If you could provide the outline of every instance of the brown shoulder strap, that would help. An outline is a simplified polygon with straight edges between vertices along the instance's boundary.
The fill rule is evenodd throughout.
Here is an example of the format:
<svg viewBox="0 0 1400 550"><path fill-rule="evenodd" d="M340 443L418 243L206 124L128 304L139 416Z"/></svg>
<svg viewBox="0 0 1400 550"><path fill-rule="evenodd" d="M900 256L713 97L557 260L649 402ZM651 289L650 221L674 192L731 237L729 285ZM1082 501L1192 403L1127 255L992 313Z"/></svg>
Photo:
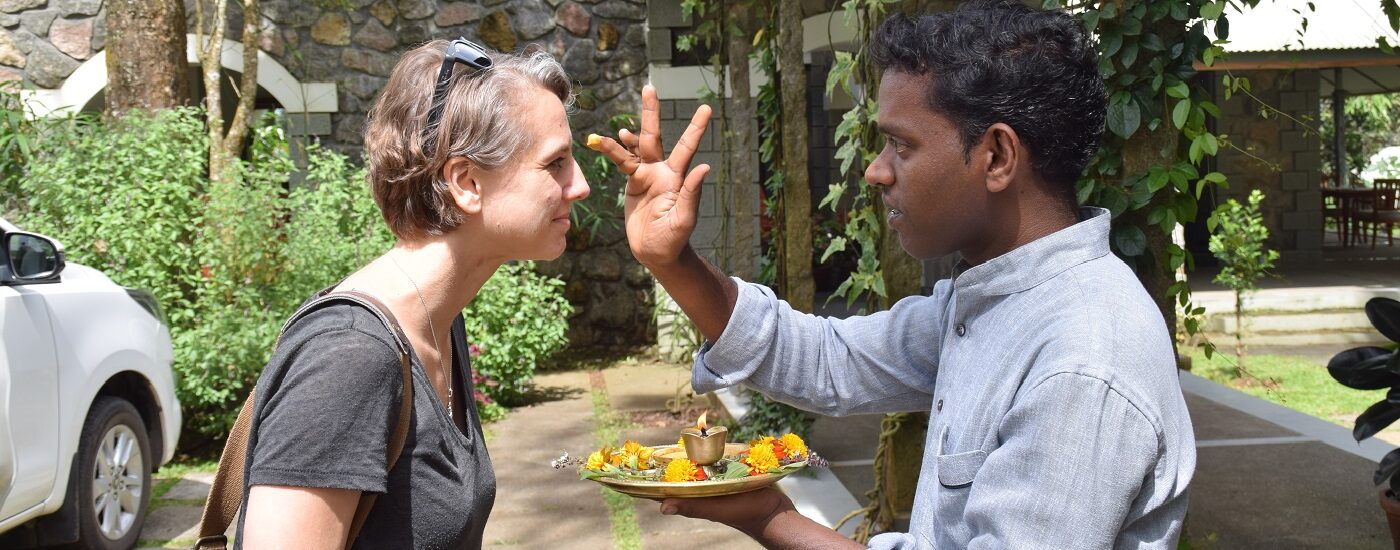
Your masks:
<svg viewBox="0 0 1400 550"><path fill-rule="evenodd" d="M194 550L224 550L227 546L226 533L239 509L243 493L246 455L255 396L251 392L239 413L226 442L201 519ZM294 322L316 307L329 301L344 300L355 302L375 313L391 330L398 346L403 384L403 392L394 432L389 442L386 459L386 472L392 471L404 447L411 418L413 399L412 380L408 340L391 311L376 298L362 291L351 290L328 293L303 306L285 323L278 337ZM377 493L362 493L346 541L346 548L350 548L356 539L376 498Z"/></svg>

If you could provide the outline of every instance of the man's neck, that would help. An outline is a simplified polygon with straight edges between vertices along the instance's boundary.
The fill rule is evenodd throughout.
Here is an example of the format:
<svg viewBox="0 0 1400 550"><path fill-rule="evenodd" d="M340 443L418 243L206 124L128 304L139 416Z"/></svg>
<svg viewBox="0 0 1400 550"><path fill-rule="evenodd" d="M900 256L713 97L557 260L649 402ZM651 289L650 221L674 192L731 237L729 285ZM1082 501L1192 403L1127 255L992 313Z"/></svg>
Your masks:
<svg viewBox="0 0 1400 550"><path fill-rule="evenodd" d="M994 212L989 223L994 228L991 239L981 246L960 251L965 261L970 265L977 265L1003 255L1039 239L1074 225L1078 222L1077 207L1068 207L1059 201L1029 200L1010 204L999 213Z"/></svg>

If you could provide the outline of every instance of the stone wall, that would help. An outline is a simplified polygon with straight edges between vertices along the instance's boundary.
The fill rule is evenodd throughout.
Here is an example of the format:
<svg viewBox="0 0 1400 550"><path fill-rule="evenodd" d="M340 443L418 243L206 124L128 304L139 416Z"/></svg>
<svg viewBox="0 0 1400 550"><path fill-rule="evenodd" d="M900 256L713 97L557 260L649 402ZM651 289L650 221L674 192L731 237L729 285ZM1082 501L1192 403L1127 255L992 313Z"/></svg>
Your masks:
<svg viewBox="0 0 1400 550"><path fill-rule="evenodd" d="M24 85L42 88L56 88L84 61L103 49L105 41L105 19L101 0L0 0L0 59L0 82L22 81Z"/></svg>
<svg viewBox="0 0 1400 550"><path fill-rule="evenodd" d="M401 53L430 39L464 37L503 51L518 51L534 43L558 57L578 88L577 110L570 120L577 138L607 130L607 121L616 114L640 112L639 92L646 79L646 6L644 0L489 0L481 3L441 0L347 0L336 2L310 2L303 0L262 0L262 49L302 82L335 82L338 112L318 114L305 129L299 117L291 117L292 132L319 135L324 144L359 158L367 112ZM649 275L632 258L620 231L604 232L595 238L575 229L563 259L541 264L542 271L568 280L567 293L576 310L570 322L570 342L579 345L645 344L653 341ZM59 88L80 63L102 50L106 38L102 0L0 0L0 80L21 80L27 88ZM231 6L228 39L241 41L242 11ZM194 5L187 0L187 11L193 29Z"/></svg>
<svg viewBox="0 0 1400 550"><path fill-rule="evenodd" d="M1320 74L1315 70L1292 71L1244 71L1236 75L1250 79L1252 93L1259 101L1238 93L1226 102L1222 90L1217 92L1222 114L1218 133L1228 134L1230 141L1250 154L1223 147L1217 159L1217 169L1230 179L1230 188L1219 193L1220 202L1232 198L1243 202L1252 189L1261 189L1267 197L1260 209L1270 233L1269 246L1281 252L1281 262L1305 262L1320 259L1323 240L1323 225L1321 213L1320 170L1321 146L1318 135L1292 119L1297 119L1315 127L1319 118ZM1260 114L1265 105L1283 112L1287 117L1273 113L1266 118Z"/></svg>

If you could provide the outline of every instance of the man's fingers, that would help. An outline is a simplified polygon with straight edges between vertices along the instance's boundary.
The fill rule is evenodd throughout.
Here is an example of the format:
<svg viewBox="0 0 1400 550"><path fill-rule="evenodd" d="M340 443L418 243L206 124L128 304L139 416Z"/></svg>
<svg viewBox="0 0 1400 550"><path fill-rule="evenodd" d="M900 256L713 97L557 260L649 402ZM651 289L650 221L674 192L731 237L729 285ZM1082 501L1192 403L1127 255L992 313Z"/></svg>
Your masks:
<svg viewBox="0 0 1400 550"><path fill-rule="evenodd" d="M678 173L682 173L689 165L698 149L699 143L710 121L711 111L709 105L701 105L694 114L690 123L673 149L666 163L671 169Z"/></svg>
<svg viewBox="0 0 1400 550"><path fill-rule="evenodd" d="M649 84L642 88L642 104L641 133L638 149L638 153L643 162L661 161L663 148L660 132L659 100L654 87Z"/></svg>
<svg viewBox="0 0 1400 550"><path fill-rule="evenodd" d="M602 136L598 136L600 139L596 147L592 147L602 154L617 166L622 173L630 176L639 168L639 162L637 157L612 138Z"/></svg>
<svg viewBox="0 0 1400 550"><path fill-rule="evenodd" d="M619 141L622 145L635 154L639 141L639 137L634 133L629 130L624 128L619 131Z"/></svg>
<svg viewBox="0 0 1400 550"><path fill-rule="evenodd" d="M681 189L677 199L677 207L680 212L690 216L697 212L704 178L712 168L707 164L702 164L693 168L686 176L682 183Z"/></svg>

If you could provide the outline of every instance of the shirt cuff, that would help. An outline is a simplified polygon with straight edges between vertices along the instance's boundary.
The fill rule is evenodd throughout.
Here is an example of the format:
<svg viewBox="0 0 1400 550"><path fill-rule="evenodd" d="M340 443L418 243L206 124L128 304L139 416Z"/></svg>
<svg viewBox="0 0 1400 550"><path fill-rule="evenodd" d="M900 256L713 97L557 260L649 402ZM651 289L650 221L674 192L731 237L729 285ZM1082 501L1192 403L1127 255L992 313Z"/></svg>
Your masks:
<svg viewBox="0 0 1400 550"><path fill-rule="evenodd" d="M698 393L706 393L736 385L744 381L757 366L770 342L766 342L764 328L775 325L778 300L770 288L732 277L738 288L738 296L725 329L717 341L706 341L696 353L692 374L692 387Z"/></svg>

